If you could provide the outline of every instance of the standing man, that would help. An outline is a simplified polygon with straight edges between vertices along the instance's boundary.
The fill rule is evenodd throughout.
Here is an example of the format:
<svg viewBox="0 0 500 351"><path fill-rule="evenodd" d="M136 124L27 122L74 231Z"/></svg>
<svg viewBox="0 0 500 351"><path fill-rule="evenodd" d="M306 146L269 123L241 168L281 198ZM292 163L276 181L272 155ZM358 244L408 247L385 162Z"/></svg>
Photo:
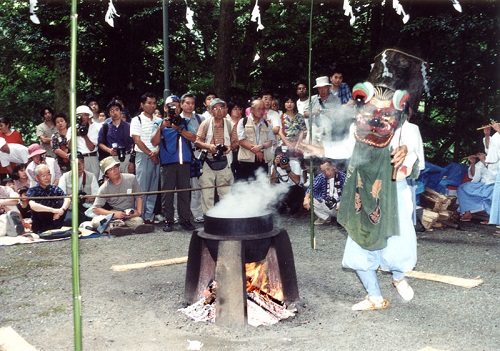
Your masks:
<svg viewBox="0 0 500 351"><path fill-rule="evenodd" d="M272 104L274 97L273 92L265 90L261 92L261 100L263 101L265 109L264 115L266 120L272 125L272 130L276 138L279 133L281 126L281 118L280 114L272 109Z"/></svg>
<svg viewBox="0 0 500 351"><path fill-rule="evenodd" d="M156 97L151 93L146 93L141 96L141 105L142 113L132 119L130 127L130 134L136 146L136 157L135 161L136 175L141 188L145 192L153 192L158 191L159 177L159 150L157 146L152 144L151 139L153 133L161 123L161 119L153 115L156 108ZM154 224L154 210L157 194L152 195L143 195L143 203L144 207L142 210L144 220L146 224Z"/></svg>
<svg viewBox="0 0 500 351"><path fill-rule="evenodd" d="M230 121L224 117L227 115L227 108L226 103L222 100L217 98L212 100L209 107L212 117L203 121L197 133L195 145L199 148L208 151L203 167L202 175L199 178L199 183L202 188L207 187L211 187L202 191L202 209L205 214L214 206L214 191L213 186L226 186L217 188L219 199L230 193L234 178L231 168L232 158L232 150L238 146L237 135L232 133L232 125Z"/></svg>
<svg viewBox="0 0 500 351"><path fill-rule="evenodd" d="M70 198L59 198L57 199L29 200L29 204L32 211L32 231L35 233L39 233L53 229L60 229L63 225L66 212L70 205ZM38 164L35 169L35 177L37 185L29 188L27 194L28 198L37 197L66 196L63 190L56 185L51 184L51 173L49 167L45 164Z"/></svg>
<svg viewBox="0 0 500 351"><path fill-rule="evenodd" d="M76 112L77 118L77 150L82 154L85 159L85 169L98 177L100 170L97 150L98 136L101 124L97 123L90 124L89 120L93 115L92 110L86 105L77 106ZM71 139L71 133L68 133L67 140Z"/></svg>
<svg viewBox="0 0 500 351"><path fill-rule="evenodd" d="M160 147L161 179L162 190L177 190L190 189L190 166L192 154L191 145L196 139L196 135L192 126L183 118L179 116L180 109L179 98L176 96L169 96L166 100L165 110L167 111L166 117L157 128L152 138L152 145ZM177 193L177 209L179 217L179 223L184 230L194 230L195 228L190 221L190 195L188 191L181 191ZM166 232L172 232L174 224L174 192L165 192L162 197L162 207L166 220L166 224L163 230Z"/></svg>
<svg viewBox="0 0 500 351"><path fill-rule="evenodd" d="M211 117L210 106L211 101L217 98L217 94L216 93L212 91L205 92L203 104L206 110L205 111L201 116L202 120L207 119Z"/></svg>
<svg viewBox="0 0 500 351"><path fill-rule="evenodd" d="M130 158L133 148L134 142L130 134L130 124L122 119L122 106L117 102L111 101L106 108L107 112L112 121L102 123L98 138L99 156L100 161L108 156L113 156L114 159L120 162L120 171L123 173L133 173L133 166L130 170Z"/></svg>
<svg viewBox="0 0 500 351"><path fill-rule="evenodd" d="M250 116L242 118L238 123L236 128L233 128L233 133L236 132L239 142L238 160L240 163L241 175L241 179L255 178L257 169L261 168L267 175L268 171L268 163L273 160L273 152L272 147L276 143L272 128L264 118L265 107L263 100L256 99L251 102L250 112Z"/></svg>
<svg viewBox="0 0 500 351"><path fill-rule="evenodd" d="M56 158L51 146L52 136L56 131L57 133L57 128L53 120L54 111L49 107L44 107L40 112L40 116L45 120L41 124L37 125L36 130L36 136L39 138L41 146L47 153L48 156Z"/></svg>
<svg viewBox="0 0 500 351"><path fill-rule="evenodd" d="M202 122L205 118L199 115L194 112L195 106L195 95L187 93L181 96L180 102L180 106L182 110L180 116L186 120L190 131L197 133ZM201 190L191 191L191 197L190 208L195 222L200 223L204 221L201 201L202 195ZM200 188L199 177L191 177L191 188ZM196 149L194 143L190 143L195 157L199 157L200 151Z"/></svg>
<svg viewBox="0 0 500 351"><path fill-rule="evenodd" d="M87 100L87 106L90 108L93 113L89 121L90 124L95 123L101 124L99 117L99 104L96 98L94 97L89 97Z"/></svg>
<svg viewBox="0 0 500 351"><path fill-rule="evenodd" d="M303 115L307 108L309 103L308 100L308 93L306 84L302 82L301 82L297 84L296 89L296 93L298 97L296 104L298 112Z"/></svg>
<svg viewBox="0 0 500 351"><path fill-rule="evenodd" d="M100 162L103 174L107 179L99 189L97 196L93 204L93 213L98 215L92 219L94 224L100 223L104 216L112 214L114 219L123 220L125 226L113 227L109 233L116 236L127 235L134 233L139 234L154 232L154 226L150 224L145 224L141 217L141 212L143 207L141 195L118 196L103 197L99 195L128 194L133 194L141 192L141 188L134 174L121 174L119 167L120 163L109 156Z"/></svg>
<svg viewBox="0 0 500 351"><path fill-rule="evenodd" d="M343 71L339 68L335 68L330 76L330 80L332 84L331 91L332 95L338 97L340 100L342 105L346 105L349 106L354 104L351 91L349 87L343 80Z"/></svg>

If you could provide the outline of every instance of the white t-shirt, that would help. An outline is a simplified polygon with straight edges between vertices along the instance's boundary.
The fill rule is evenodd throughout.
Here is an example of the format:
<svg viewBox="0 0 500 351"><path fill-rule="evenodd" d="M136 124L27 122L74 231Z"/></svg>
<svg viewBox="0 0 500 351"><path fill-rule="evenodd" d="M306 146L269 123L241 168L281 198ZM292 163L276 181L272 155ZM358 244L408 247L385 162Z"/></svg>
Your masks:
<svg viewBox="0 0 500 351"><path fill-rule="evenodd" d="M12 143L8 143L9 148L11 153L7 153L0 151L0 162L2 167L9 166L10 162L17 163L27 163L28 159L28 150L26 146L20 144ZM7 144L4 138L0 138L0 148Z"/></svg>
<svg viewBox="0 0 500 351"><path fill-rule="evenodd" d="M296 102L297 109L300 114L304 115L304 111L305 111L309 104L308 99L307 99L303 101L302 102L299 98Z"/></svg>
<svg viewBox="0 0 500 351"><path fill-rule="evenodd" d="M133 137L134 135L139 136L142 141L150 151L155 151L158 149L158 146L152 146L151 139L153 132L162 121L161 119L155 116L151 119L142 113L138 116L132 118L130 126L130 136ZM137 147L136 147L136 152L144 152Z"/></svg>

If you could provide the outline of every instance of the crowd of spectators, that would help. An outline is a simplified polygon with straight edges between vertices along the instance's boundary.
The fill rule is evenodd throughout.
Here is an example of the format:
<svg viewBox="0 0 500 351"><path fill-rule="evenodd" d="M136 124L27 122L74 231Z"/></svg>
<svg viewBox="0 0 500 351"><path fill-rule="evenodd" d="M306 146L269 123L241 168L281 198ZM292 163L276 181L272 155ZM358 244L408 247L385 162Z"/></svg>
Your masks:
<svg viewBox="0 0 500 351"><path fill-rule="evenodd" d="M228 195L234 182L247 181L255 177L258 170L266 172L271 183L286 183L289 190L277 201L276 210L281 214L295 214L303 209L309 210L314 202L315 226L335 222L345 177L346 161L341 155L338 159L312 158L314 179L309 179L310 156L304 155L301 145L310 144L320 146L326 142L340 149L352 133L355 106L349 86L343 80L342 71L336 70L328 76L317 77L314 87L318 92L308 99L307 85L302 82L296 85L295 91L280 100L268 89L244 102L233 99L226 101L210 91L203 96L203 113L195 113L196 96L190 93L168 96L160 107L155 94L145 93L139 98L140 111L134 116L117 95L102 109L95 97L76 108L76 150L71 150L72 129L66 113L56 112L49 107L41 108L40 115L42 121L36 128L37 142L25 147L22 137L8 117L0 117L0 177L4 179L3 186L12 187L16 196L64 196L72 193L71 152L77 153L78 191L82 198L78 205L79 223L90 223L94 228L107 216L112 215L114 221L123 222L112 227L116 235L138 232L143 233L155 230L153 225L163 223L165 232L173 231L178 224L184 230L195 230L193 223L202 223L205 216L218 201ZM495 167L488 167L486 152L470 158L472 184L460 186L458 192L463 220L468 220L472 212L486 210L489 214L497 172ZM67 197L54 200L19 200L16 209L21 213L26 229L39 232L70 224L73 214ZM497 131L490 139L489 129L485 130L485 149L497 149L498 124L491 127ZM424 164L421 140L416 145L421 170ZM118 201L110 200L109 194L121 194ZM476 200L473 196L482 196L483 200ZM6 212L12 208L7 206L2 211Z"/></svg>

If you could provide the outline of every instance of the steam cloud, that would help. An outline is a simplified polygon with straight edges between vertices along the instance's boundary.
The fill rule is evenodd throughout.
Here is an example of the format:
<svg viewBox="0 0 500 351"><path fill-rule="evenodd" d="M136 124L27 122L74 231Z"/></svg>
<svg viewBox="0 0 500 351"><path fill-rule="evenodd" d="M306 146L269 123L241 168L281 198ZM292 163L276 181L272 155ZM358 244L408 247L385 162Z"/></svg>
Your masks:
<svg viewBox="0 0 500 351"><path fill-rule="evenodd" d="M284 183L270 184L268 173L258 170L255 181L247 182L238 182L233 185L231 193L227 195L210 210L207 212L207 216L221 218L241 218L258 217L269 213L273 211L272 207L278 200L278 199L288 191L288 185Z"/></svg>

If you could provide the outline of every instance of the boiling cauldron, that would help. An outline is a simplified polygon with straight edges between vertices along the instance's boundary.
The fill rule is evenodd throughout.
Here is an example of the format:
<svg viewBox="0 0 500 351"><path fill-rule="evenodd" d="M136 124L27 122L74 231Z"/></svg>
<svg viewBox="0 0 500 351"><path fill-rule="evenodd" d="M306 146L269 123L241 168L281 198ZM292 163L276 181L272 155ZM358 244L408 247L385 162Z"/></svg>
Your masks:
<svg viewBox="0 0 500 351"><path fill-rule="evenodd" d="M292 248L290 240L286 231L282 229L274 229L272 213L256 217L236 218L225 218L205 216L204 229L195 230L192 235L189 248L185 286L185 298L188 303L193 303L201 299L209 284L213 280L217 280L217 312L216 323L228 325L241 325L246 319L246 284L245 263L267 261L269 281L280 285L283 292L284 302L292 302L298 299L298 288Z"/></svg>

